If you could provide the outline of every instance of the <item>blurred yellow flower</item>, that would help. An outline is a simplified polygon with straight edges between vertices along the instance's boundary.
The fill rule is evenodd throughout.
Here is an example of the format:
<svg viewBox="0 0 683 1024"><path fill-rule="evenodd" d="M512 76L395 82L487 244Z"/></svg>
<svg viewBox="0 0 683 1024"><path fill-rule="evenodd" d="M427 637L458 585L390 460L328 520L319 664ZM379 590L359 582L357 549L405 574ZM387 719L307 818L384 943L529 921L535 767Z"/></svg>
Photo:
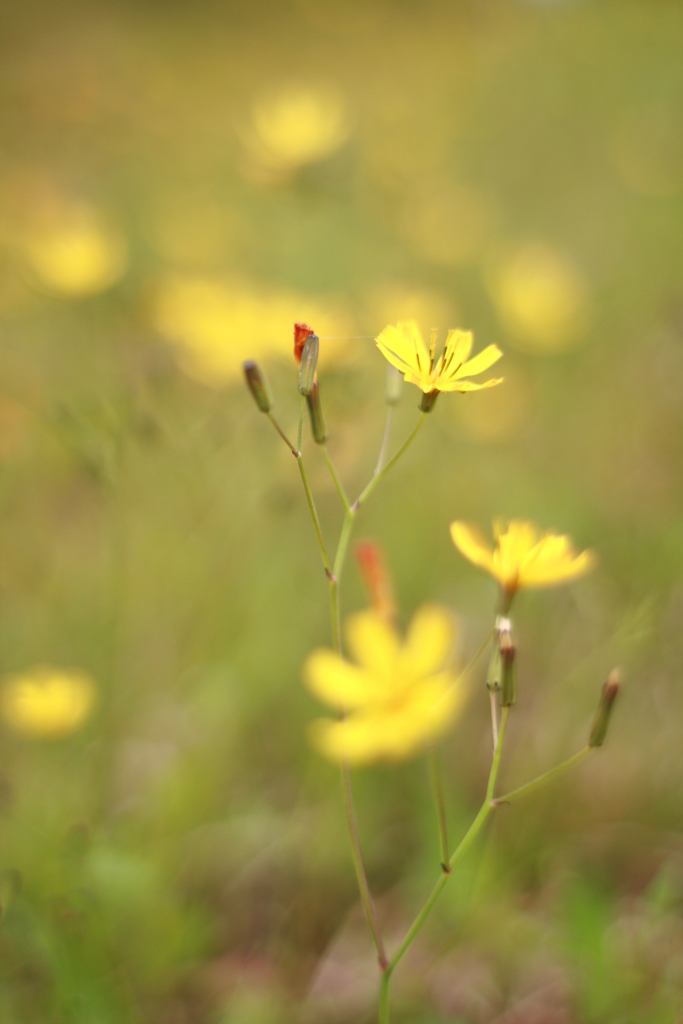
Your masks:
<svg viewBox="0 0 683 1024"><path fill-rule="evenodd" d="M283 170L292 170L327 157L340 148L349 137L351 124L343 97L336 90L329 88L314 88L292 85L274 93L261 96L252 103L250 130L245 134L244 139L251 154L259 162Z"/></svg>
<svg viewBox="0 0 683 1024"><path fill-rule="evenodd" d="M347 642L357 665L342 659L331 649L313 651L304 664L303 673L307 688L322 701L349 714L339 720L320 719L312 723L309 735L316 749L331 760L358 764L384 760L401 760L413 756L447 730L464 701L464 691L457 678L444 666L453 646L454 636L453 623L447 611L437 606L424 606L415 613L404 641L384 616L373 610L354 615L347 623Z"/></svg>
<svg viewBox="0 0 683 1024"><path fill-rule="evenodd" d="M107 290L123 276L127 265L127 246L120 233L107 224L95 210L84 206L61 209L32 228L21 241L26 257L40 282L50 290L72 297L78 297L100 293Z"/></svg>
<svg viewBox="0 0 683 1024"><path fill-rule="evenodd" d="M557 352L566 350L578 341L586 323L587 315L587 301L584 284L576 267L565 255L546 245L534 243L522 247L490 269L487 278L488 287L502 323L516 340L519 349L537 352Z"/></svg>
<svg viewBox="0 0 683 1024"><path fill-rule="evenodd" d="M38 666L24 673L7 677L3 682L0 692L0 712L6 723L17 732L35 738L59 738L76 731L90 716L94 707L96 696L95 683L86 673L73 670L66 671L44 666Z"/></svg>
<svg viewBox="0 0 683 1024"><path fill-rule="evenodd" d="M544 587L558 585L581 576L590 571L596 565L596 556L589 549L577 554L568 536L549 533L540 535L538 528L531 522L514 520L507 523L496 521L493 528L496 547L492 548L476 526L456 520L450 526L451 537L458 550L472 563L493 575L509 599L522 587Z"/></svg>
<svg viewBox="0 0 683 1024"><path fill-rule="evenodd" d="M483 372L501 358L502 352L494 345L490 345L471 360L467 360L473 344L472 333L459 330L449 330L444 351L435 364L436 331L432 332L429 353L426 348L417 325L413 320L385 328L377 338L376 343L385 358L403 374L405 380L417 386L426 394L437 392L467 392L492 387L502 382L502 379L491 379L482 384L474 383L463 378Z"/></svg>
<svg viewBox="0 0 683 1024"><path fill-rule="evenodd" d="M275 354L291 359L293 325L296 321L307 320L322 337L320 365L323 369L330 359L349 358L349 347L338 340L325 340L325 334L334 338L353 336L355 329L348 315L337 305L287 291L218 278L178 274L165 276L157 286L151 310L154 326L174 346L178 362L187 373L209 385L221 385L241 376L245 358L265 359Z"/></svg>

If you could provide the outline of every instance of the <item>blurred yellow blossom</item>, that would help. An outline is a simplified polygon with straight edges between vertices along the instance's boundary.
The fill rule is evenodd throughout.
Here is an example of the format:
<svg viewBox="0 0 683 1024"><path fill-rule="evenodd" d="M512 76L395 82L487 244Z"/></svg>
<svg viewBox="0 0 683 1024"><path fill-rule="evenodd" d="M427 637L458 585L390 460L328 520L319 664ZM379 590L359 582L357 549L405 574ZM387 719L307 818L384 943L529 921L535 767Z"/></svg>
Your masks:
<svg viewBox="0 0 683 1024"><path fill-rule="evenodd" d="M322 339L320 366L339 358L349 358L349 347L339 340L356 332L346 312L333 303L317 300L292 292L267 288L260 289L250 284L218 278L186 275L168 275L159 282L152 305L152 318L155 328L174 346L179 363L187 373L209 385L220 385L241 376L243 363L246 358L263 359L273 355L291 357L293 325L303 319L312 324Z"/></svg>
<svg viewBox="0 0 683 1024"><path fill-rule="evenodd" d="M501 358L502 353L495 344L489 346L472 359L468 360L473 342L472 333L459 330L449 330L444 351L435 364L434 360L436 340L436 331L432 333L429 353L426 348L418 327L414 321L407 321L394 326L387 326L375 340L384 357L403 374L405 380L417 386L426 394L437 392L466 392L491 387L501 383L502 379L491 379L480 385L464 379L468 376L480 374Z"/></svg>
<svg viewBox="0 0 683 1024"><path fill-rule="evenodd" d="M346 104L341 94L335 88L290 85L277 91L260 96L252 103L249 127L243 133L243 139L250 154L257 162L281 170L290 171L329 156L341 147L349 137L351 124Z"/></svg>
<svg viewBox="0 0 683 1024"><path fill-rule="evenodd" d="M95 683L86 673L73 670L62 670L44 666L38 666L24 673L6 677L0 691L0 712L6 723L17 732L33 738L58 738L69 734L79 729L90 716L94 707L96 696Z"/></svg>
<svg viewBox="0 0 683 1024"><path fill-rule="evenodd" d="M464 702L464 690L453 673L444 667L453 646L454 630L451 618L446 610L437 606L424 606L414 614L404 641L385 616L371 609L351 617L347 624L347 643L357 664L344 660L330 649L319 649L311 653L302 670L308 689L323 702L348 714L337 721L322 719L311 724L311 741L318 751L332 760L365 763L381 760L402 760L414 755L448 729Z"/></svg>
<svg viewBox="0 0 683 1024"><path fill-rule="evenodd" d="M563 351L577 343L585 327L587 316L587 299L583 282L577 268L565 255L546 245L534 243L522 247L508 257L496 262L489 270L487 278L488 287L502 323L516 340L517 347L527 351L546 352Z"/></svg>
<svg viewBox="0 0 683 1024"><path fill-rule="evenodd" d="M541 535L535 524L527 521L513 520L508 523L495 520L493 529L495 544L493 549L475 525L459 521L452 522L450 528L452 540L460 552L474 564L488 572L497 579L507 598L511 599L519 588L555 586L582 576L595 566L596 560L594 553L588 550L576 553L568 536L549 533Z"/></svg>
<svg viewBox="0 0 683 1024"><path fill-rule="evenodd" d="M121 279L127 267L127 245L121 234L104 220L98 212L91 207L78 205L70 207L61 206L40 217L26 232L20 240L21 248L41 284L50 290L72 298L101 293Z"/></svg>

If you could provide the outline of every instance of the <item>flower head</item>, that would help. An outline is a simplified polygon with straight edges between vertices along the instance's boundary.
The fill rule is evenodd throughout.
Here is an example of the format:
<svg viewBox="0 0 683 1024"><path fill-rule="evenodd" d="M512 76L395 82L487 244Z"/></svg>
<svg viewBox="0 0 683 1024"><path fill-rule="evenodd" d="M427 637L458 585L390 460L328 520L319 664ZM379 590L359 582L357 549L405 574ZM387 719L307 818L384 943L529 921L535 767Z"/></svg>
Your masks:
<svg viewBox="0 0 683 1024"><path fill-rule="evenodd" d="M294 324L294 357L298 365L300 366L304 346L308 337L315 332L307 324L298 322Z"/></svg>
<svg viewBox="0 0 683 1024"><path fill-rule="evenodd" d="M376 339L377 346L388 361L402 372L406 381L414 384L427 394L456 391L462 393L492 387L502 382L502 378L489 380L480 385L464 378L482 373L496 362L503 355L496 345L490 345L472 359L468 359L473 343L472 333L459 330L449 330L444 351L435 364L436 331L432 331L429 353L427 350L417 325L414 321L409 321L386 327Z"/></svg>
<svg viewBox="0 0 683 1024"><path fill-rule="evenodd" d="M512 520L508 523L496 521L493 528L495 543L493 549L475 525L457 521L451 523L450 530L453 541L460 552L474 564L484 569L498 580L509 601L520 587L544 587L558 585L584 575L594 567L596 559L594 553L588 550L577 554L568 536L549 533L540 535L538 528L529 521Z"/></svg>
<svg viewBox="0 0 683 1024"><path fill-rule="evenodd" d="M303 667L304 680L309 690L322 701L346 714L341 720L320 719L311 724L311 740L318 751L332 760L365 763L381 760L401 760L411 757L446 730L463 704L464 692L454 675L444 666L453 644L454 634L451 618L445 610L436 606L422 606L412 619L405 639L401 638L386 617L373 610L356 614L347 622L347 642L357 664L342 659L332 650L320 649L311 653Z"/></svg>
<svg viewBox="0 0 683 1024"><path fill-rule="evenodd" d="M76 731L89 717L95 704L96 694L95 685L91 678L83 672L72 670L66 671L44 666L39 666L19 675L6 677L0 692L0 712L7 724L17 732L35 738L58 738Z"/></svg>

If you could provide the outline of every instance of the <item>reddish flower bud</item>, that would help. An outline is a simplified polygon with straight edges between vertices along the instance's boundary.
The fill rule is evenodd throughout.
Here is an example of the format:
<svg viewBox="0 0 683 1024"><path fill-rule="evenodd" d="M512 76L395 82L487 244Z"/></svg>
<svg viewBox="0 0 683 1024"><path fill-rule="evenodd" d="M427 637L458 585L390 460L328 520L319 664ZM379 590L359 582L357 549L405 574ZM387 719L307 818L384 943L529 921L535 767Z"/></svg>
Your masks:
<svg viewBox="0 0 683 1024"><path fill-rule="evenodd" d="M373 608L380 614L388 619L395 618L397 612L391 577L386 564L381 547L375 541L362 541L355 544L354 549L355 557Z"/></svg>
<svg viewBox="0 0 683 1024"><path fill-rule="evenodd" d="M307 338L314 333L313 329L304 323L295 323L294 328L294 356L298 365L300 366L303 349Z"/></svg>
<svg viewBox="0 0 683 1024"><path fill-rule="evenodd" d="M618 669L612 669L602 689L600 700L590 733L589 742L590 748L602 746L606 736L614 704L621 685L621 678Z"/></svg>

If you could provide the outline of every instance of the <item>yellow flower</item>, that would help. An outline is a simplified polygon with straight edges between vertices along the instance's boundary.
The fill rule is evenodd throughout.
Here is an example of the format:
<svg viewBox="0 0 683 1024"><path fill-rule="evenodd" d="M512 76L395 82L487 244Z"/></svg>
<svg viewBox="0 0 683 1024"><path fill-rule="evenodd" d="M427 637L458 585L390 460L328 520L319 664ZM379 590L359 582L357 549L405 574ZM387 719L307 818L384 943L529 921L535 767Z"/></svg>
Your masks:
<svg viewBox="0 0 683 1024"><path fill-rule="evenodd" d="M8 725L16 731L33 738L58 738L74 732L88 719L94 707L96 695L95 684L89 676L79 671L65 671L40 665L23 674L8 677L4 680L0 694L0 712Z"/></svg>
<svg viewBox="0 0 683 1024"><path fill-rule="evenodd" d="M307 164L324 159L339 149L347 140L351 131L351 123L343 97L335 89L302 87L292 85L277 92L260 96L252 105L251 131L245 131L245 142L252 155L260 163L284 170L295 170Z"/></svg>
<svg viewBox="0 0 683 1024"><path fill-rule="evenodd" d="M310 731L312 743L320 753L335 761L347 760L355 764L384 760L401 760L413 756L446 730L463 704L464 692L457 679L444 665L453 645L454 633L451 618L445 610L436 606L424 606L415 613L404 641L386 618L374 611L365 611L354 616L347 622L347 642L357 665L342 659L331 649L318 649L305 662L303 672L307 687L320 700L345 713L346 717L336 721L321 719L313 722Z"/></svg>
<svg viewBox="0 0 683 1024"><path fill-rule="evenodd" d="M569 536L547 533L541 536L537 527L531 522L514 520L508 523L494 522L495 546L493 550L476 526L458 521L453 522L450 527L451 537L458 550L474 564L484 569L497 579L509 600L520 587L544 587L558 585L584 575L594 567L596 560L594 553L588 550L576 554Z"/></svg>
<svg viewBox="0 0 683 1024"><path fill-rule="evenodd" d="M436 331L432 332L429 353L426 348L418 327L414 321L409 321L386 327L376 339L377 345L387 360L403 374L406 381L416 385L426 394L457 391L462 393L492 387L502 382L502 379L491 379L480 385L464 378L482 373L502 357L502 353L496 345L490 345L472 359L468 360L473 342L472 333L459 330L449 330L444 351L435 364Z"/></svg>
<svg viewBox="0 0 683 1024"><path fill-rule="evenodd" d="M74 298L103 293L122 278L126 270L128 258L126 242L121 234L105 222L97 212L87 207L74 207L48 219L29 234L23 242L24 251L39 280L50 290Z"/></svg>

